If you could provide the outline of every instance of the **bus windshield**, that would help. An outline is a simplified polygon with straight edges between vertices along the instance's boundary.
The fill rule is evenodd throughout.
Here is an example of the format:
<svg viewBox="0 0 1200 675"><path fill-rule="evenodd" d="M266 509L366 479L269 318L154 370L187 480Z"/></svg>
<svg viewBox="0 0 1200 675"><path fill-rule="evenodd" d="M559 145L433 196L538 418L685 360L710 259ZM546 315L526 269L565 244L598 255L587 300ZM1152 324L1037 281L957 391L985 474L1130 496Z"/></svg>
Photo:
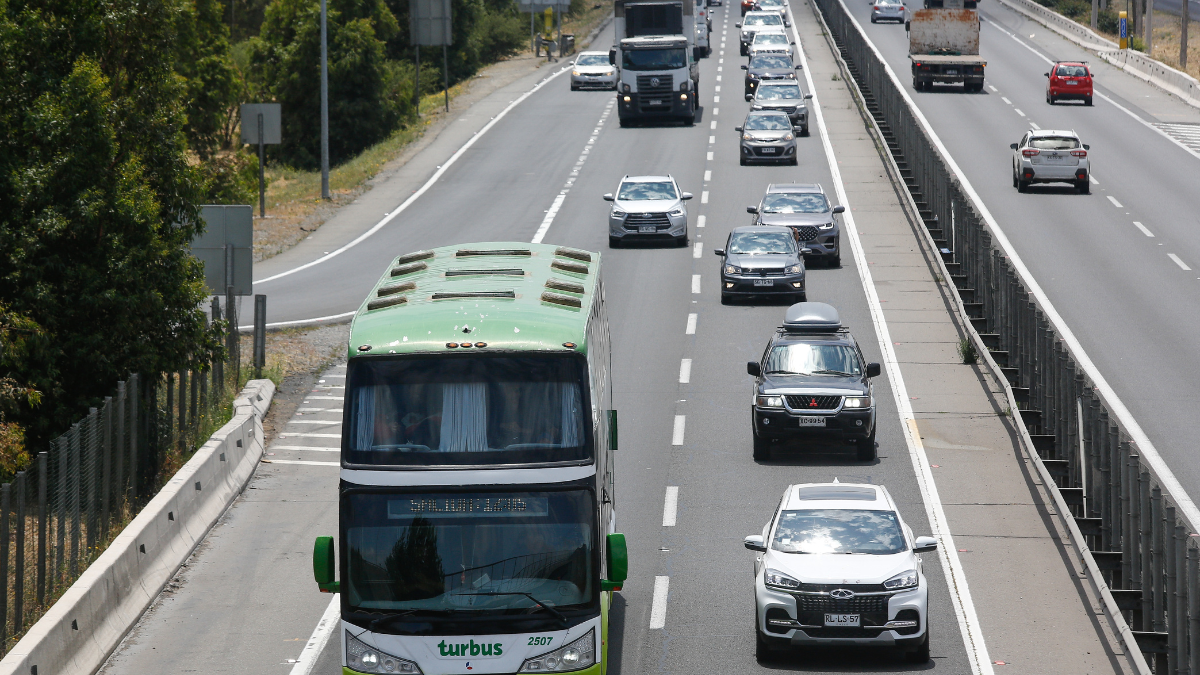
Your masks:
<svg viewBox="0 0 1200 675"><path fill-rule="evenodd" d="M375 626L385 632L404 632L407 621L428 623L436 621L463 622L497 619L496 628L477 626L467 632L513 632L499 628L517 619L533 621L554 629L575 610L592 610L598 599L598 570L595 552L595 501L589 489L548 492L390 493L350 491L343 496L342 518L347 564L342 590L349 611L387 617L386 626Z"/></svg>
<svg viewBox="0 0 1200 675"><path fill-rule="evenodd" d="M347 408L343 431L343 456L347 464L404 466L463 465L501 465L589 461L591 457L591 420L583 360L569 356L461 356L352 360L348 373Z"/></svg>

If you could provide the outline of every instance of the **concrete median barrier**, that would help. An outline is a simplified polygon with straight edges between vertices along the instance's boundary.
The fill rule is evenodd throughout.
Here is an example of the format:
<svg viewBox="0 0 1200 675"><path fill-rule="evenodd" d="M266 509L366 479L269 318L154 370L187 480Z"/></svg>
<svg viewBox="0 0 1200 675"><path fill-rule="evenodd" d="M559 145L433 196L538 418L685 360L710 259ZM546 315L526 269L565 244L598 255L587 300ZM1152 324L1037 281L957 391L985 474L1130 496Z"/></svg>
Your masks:
<svg viewBox="0 0 1200 675"><path fill-rule="evenodd" d="M263 453L262 421L276 388L269 379L249 382L234 402L234 417L214 434L191 458L0 662L0 675L90 675L100 667L247 483Z"/></svg>

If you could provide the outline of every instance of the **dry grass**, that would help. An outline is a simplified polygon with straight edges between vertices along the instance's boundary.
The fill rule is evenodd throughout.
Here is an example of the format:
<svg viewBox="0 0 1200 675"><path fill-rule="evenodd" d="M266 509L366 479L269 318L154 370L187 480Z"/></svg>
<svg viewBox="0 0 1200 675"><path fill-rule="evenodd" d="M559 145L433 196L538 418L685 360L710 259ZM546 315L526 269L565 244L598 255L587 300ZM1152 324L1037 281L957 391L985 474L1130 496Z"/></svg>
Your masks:
<svg viewBox="0 0 1200 675"><path fill-rule="evenodd" d="M1154 16L1153 43L1153 58L1175 69L1180 69L1179 63L1182 17L1162 12L1155 11ZM1189 43L1187 68L1182 70L1192 76L1200 79L1200 21L1189 21ZM1115 42L1119 42L1119 35L1096 31L1101 35Z"/></svg>

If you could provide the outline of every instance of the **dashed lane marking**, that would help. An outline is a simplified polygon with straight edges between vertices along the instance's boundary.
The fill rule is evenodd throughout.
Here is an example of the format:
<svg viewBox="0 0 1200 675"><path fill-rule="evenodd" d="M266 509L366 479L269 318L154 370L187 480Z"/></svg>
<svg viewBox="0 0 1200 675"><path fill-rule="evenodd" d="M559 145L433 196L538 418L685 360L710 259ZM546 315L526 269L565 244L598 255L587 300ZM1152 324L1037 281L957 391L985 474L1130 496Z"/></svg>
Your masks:
<svg viewBox="0 0 1200 675"><path fill-rule="evenodd" d="M1182 270L1186 271L1190 271L1192 269L1187 265L1175 254L1169 252L1168 257L1179 266Z"/></svg>
<svg viewBox="0 0 1200 675"><path fill-rule="evenodd" d="M701 293L701 275L695 274L692 278L692 284L691 289L693 294L697 294Z"/></svg>
<svg viewBox="0 0 1200 675"><path fill-rule="evenodd" d="M661 629L665 627L665 623L669 583L669 576L656 576L654 585L649 629Z"/></svg>
<svg viewBox="0 0 1200 675"><path fill-rule="evenodd" d="M686 419L686 415L675 415L672 434L672 446L679 446L683 445L685 433Z"/></svg>
<svg viewBox="0 0 1200 675"><path fill-rule="evenodd" d="M685 334L692 335L696 333L698 317L697 313L690 313L688 317L685 330Z"/></svg>
<svg viewBox="0 0 1200 675"><path fill-rule="evenodd" d="M677 511L679 488L678 486L667 486L665 494L663 516L663 527L672 527L676 526L677 518Z"/></svg>
<svg viewBox="0 0 1200 675"><path fill-rule="evenodd" d="M684 384L690 383L690 378L692 362L692 359L681 359L681 364L679 374L679 383Z"/></svg>
<svg viewBox="0 0 1200 675"><path fill-rule="evenodd" d="M1149 229L1140 222L1136 221L1133 221L1133 225L1134 225L1146 236L1151 238L1155 236Z"/></svg>
<svg viewBox="0 0 1200 675"><path fill-rule="evenodd" d="M1115 207L1120 208L1124 208L1122 204L1114 197L1108 194L1107 198Z"/></svg>

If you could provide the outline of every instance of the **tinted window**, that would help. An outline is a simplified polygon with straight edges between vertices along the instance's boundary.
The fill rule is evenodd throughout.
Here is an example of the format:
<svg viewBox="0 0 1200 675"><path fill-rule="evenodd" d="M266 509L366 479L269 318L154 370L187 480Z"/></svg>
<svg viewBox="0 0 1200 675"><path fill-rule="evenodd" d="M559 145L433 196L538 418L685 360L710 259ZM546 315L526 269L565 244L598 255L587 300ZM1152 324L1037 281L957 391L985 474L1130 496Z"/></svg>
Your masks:
<svg viewBox="0 0 1200 675"><path fill-rule="evenodd" d="M594 54L590 55L580 55L575 64L582 66L594 66L609 65L608 59L607 55Z"/></svg>
<svg viewBox="0 0 1200 675"><path fill-rule="evenodd" d="M1086 68L1082 66L1058 66L1055 74L1059 77L1086 77L1088 74Z"/></svg>
<svg viewBox="0 0 1200 675"><path fill-rule="evenodd" d="M794 69L791 59L785 56L773 55L757 55L750 60L749 69Z"/></svg>
<svg viewBox="0 0 1200 675"><path fill-rule="evenodd" d="M754 39L754 44L758 45L767 44L780 44L785 45L789 43L788 37L784 34L771 32L773 33L757 33Z"/></svg>
<svg viewBox="0 0 1200 675"><path fill-rule="evenodd" d="M756 15L746 15L743 26L757 26L761 25L778 26L782 26L783 22L779 15L771 13Z"/></svg>
<svg viewBox="0 0 1200 675"><path fill-rule="evenodd" d="M752 115L748 117L745 123L744 129L749 130L791 130L791 124L789 118L783 114L776 114L772 115Z"/></svg>
<svg viewBox="0 0 1200 675"><path fill-rule="evenodd" d="M769 193L764 197L760 209L760 213L822 213L829 210L828 202L823 194L813 193L794 194L790 193Z"/></svg>
<svg viewBox="0 0 1200 675"><path fill-rule="evenodd" d="M861 372L857 352L852 347L845 345L795 343L775 345L768 356L765 370L765 374L791 374L810 375L814 374L858 376Z"/></svg>
<svg viewBox="0 0 1200 675"><path fill-rule="evenodd" d="M894 512L869 510L814 509L810 510L789 510L781 512L771 546L773 550L788 553L811 553L870 554L886 555L902 552L907 549L898 517Z"/></svg>
<svg viewBox="0 0 1200 675"><path fill-rule="evenodd" d="M764 86L760 88L757 97L760 100L776 100L801 99L800 88L796 85L776 85L774 86Z"/></svg>
<svg viewBox="0 0 1200 675"><path fill-rule="evenodd" d="M670 182L626 182L621 185L616 199L631 201L648 200L674 200L678 198L674 185Z"/></svg>
<svg viewBox="0 0 1200 675"><path fill-rule="evenodd" d="M1078 148L1080 144L1077 139L1066 137L1035 137L1030 139L1029 143L1029 147L1046 150L1068 150Z"/></svg>
<svg viewBox="0 0 1200 675"><path fill-rule="evenodd" d="M790 233L774 232L739 232L732 235L727 251L732 254L761 254L778 253L783 254L796 252L794 238Z"/></svg>
<svg viewBox="0 0 1200 675"><path fill-rule="evenodd" d="M673 70L687 67L687 58L685 50L681 48L666 49L622 50L622 67L630 71L649 70Z"/></svg>

